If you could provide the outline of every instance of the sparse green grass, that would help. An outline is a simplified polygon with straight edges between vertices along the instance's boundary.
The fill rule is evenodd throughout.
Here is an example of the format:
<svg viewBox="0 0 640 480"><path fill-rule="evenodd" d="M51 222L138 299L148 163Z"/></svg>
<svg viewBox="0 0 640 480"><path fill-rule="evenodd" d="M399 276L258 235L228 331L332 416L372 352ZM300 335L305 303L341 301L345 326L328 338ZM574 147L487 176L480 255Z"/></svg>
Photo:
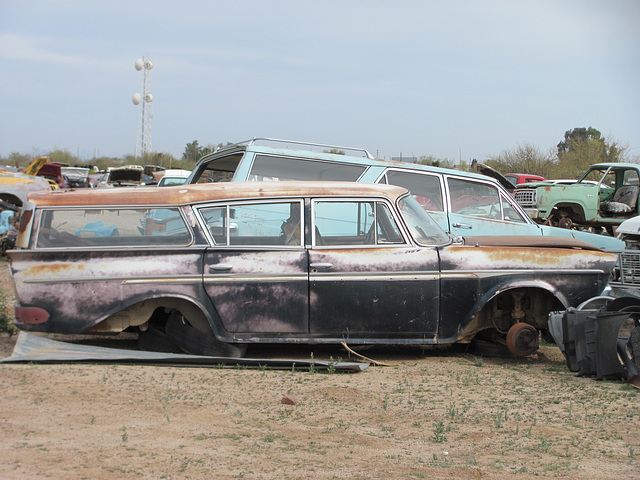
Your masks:
<svg viewBox="0 0 640 480"><path fill-rule="evenodd" d="M13 324L13 313L9 298L7 294L3 292L0 292L0 333L8 333L12 334L17 330Z"/></svg>

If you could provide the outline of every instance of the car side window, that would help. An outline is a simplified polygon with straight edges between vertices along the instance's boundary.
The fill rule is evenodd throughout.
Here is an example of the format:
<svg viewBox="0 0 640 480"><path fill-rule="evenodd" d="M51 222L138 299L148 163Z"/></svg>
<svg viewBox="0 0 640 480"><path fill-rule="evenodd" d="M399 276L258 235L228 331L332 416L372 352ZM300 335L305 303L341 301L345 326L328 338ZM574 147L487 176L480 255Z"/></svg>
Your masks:
<svg viewBox="0 0 640 480"><path fill-rule="evenodd" d="M283 157L257 154L255 158L247 181L271 181L294 180L339 181L357 181L367 168L366 166L309 159L289 157Z"/></svg>
<svg viewBox="0 0 640 480"><path fill-rule="evenodd" d="M502 217L500 198L497 188L486 184L454 178L448 178L448 184L450 193L451 205L451 211L454 213L484 218L501 219Z"/></svg>
<svg viewBox="0 0 640 480"><path fill-rule="evenodd" d="M191 235L178 208L112 208L106 209L88 208L86 209L75 209L47 210L43 211L38 232L37 246L41 248L58 247L89 246L97 247L122 246L185 245L191 243Z"/></svg>
<svg viewBox="0 0 640 480"><path fill-rule="evenodd" d="M385 175L386 183L407 188L425 210L432 211L444 211L444 204L442 198L442 191L439 177L431 174L404 172L395 170L388 170Z"/></svg>
<svg viewBox="0 0 640 480"><path fill-rule="evenodd" d="M637 170L629 169L624 171L623 181L623 185L626 186L636 186L640 185L640 182Z"/></svg>
<svg viewBox="0 0 640 480"><path fill-rule="evenodd" d="M268 246L276 245L301 246L303 237L303 224L301 220L301 202L261 202L202 208L200 212L214 240L216 245Z"/></svg>
<svg viewBox="0 0 640 480"><path fill-rule="evenodd" d="M502 204L503 210L504 220L509 221L521 223L527 223L526 219L521 215L504 195L501 195Z"/></svg>
<svg viewBox="0 0 640 480"><path fill-rule="evenodd" d="M365 245L398 244L405 243L399 228L388 207L383 202L357 201L316 201L313 208L314 220L314 245Z"/></svg>
<svg viewBox="0 0 640 480"><path fill-rule="evenodd" d="M231 155L229 155L212 160L199 172L198 172L196 177L192 179L191 183L202 183L223 182L227 182L231 181L236 170L243 156L242 152Z"/></svg>

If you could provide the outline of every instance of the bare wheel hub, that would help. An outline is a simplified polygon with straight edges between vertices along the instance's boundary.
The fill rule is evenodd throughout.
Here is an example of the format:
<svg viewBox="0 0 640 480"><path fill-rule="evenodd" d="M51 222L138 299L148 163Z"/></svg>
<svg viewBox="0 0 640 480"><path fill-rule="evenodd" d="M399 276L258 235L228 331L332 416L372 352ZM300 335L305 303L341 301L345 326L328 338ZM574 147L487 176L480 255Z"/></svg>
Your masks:
<svg viewBox="0 0 640 480"><path fill-rule="evenodd" d="M539 347L539 335L537 329L531 325L520 321L512 326L507 333L506 344L510 352L515 356L522 357L534 353Z"/></svg>

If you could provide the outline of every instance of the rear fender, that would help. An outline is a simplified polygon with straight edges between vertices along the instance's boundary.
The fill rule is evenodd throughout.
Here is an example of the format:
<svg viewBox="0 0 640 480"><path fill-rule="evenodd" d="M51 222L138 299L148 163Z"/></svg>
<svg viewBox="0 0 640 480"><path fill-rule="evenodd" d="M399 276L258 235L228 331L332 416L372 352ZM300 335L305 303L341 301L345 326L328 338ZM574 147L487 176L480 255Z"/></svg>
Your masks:
<svg viewBox="0 0 640 480"><path fill-rule="evenodd" d="M121 332L130 327L143 326L147 323L155 311L159 308L164 308L168 314L170 310L175 310L180 312L189 322L193 326L202 332L209 333L214 329L211 327L217 323L210 317L204 306L190 298L170 297L155 298L131 305L121 310L109 314L100 320L86 332L91 333Z"/></svg>

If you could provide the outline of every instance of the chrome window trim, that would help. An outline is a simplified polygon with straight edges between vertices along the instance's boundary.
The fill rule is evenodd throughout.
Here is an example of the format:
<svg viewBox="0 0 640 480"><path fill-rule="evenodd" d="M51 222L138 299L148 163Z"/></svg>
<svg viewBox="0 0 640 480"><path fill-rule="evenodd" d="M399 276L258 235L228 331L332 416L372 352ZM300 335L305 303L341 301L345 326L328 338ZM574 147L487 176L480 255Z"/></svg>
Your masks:
<svg viewBox="0 0 640 480"><path fill-rule="evenodd" d="M415 245L412 237L408 233L404 222L397 217L397 207L385 198L379 197L345 197L331 196L329 197L314 197L310 198L311 219L309 219L311 234L311 244L306 246L309 248L318 249L344 249L348 250L356 248L364 248L368 249L375 248L384 248L405 247ZM365 203L370 202L374 204L374 222L377 221L377 214L376 203L382 203L386 205L403 238L403 243L374 244L366 245L351 245L347 244L341 245L317 245L315 222L315 207L318 202L335 203L345 202L356 203ZM376 230L376 242L377 240L377 228Z"/></svg>
<svg viewBox="0 0 640 480"><path fill-rule="evenodd" d="M356 180L348 180L357 184L371 167L371 165L352 162L342 161L341 162L325 159L291 155L284 155L276 153L256 152L252 152L252 157L248 167L246 181L253 181L248 179L252 174L257 156L271 157L275 157L284 159L288 159L296 161L305 161L309 162L331 164L339 167L345 165L353 167L362 168L362 171ZM320 181L316 179L312 179L312 181ZM280 180L284 182L289 180Z"/></svg>
<svg viewBox="0 0 640 480"><path fill-rule="evenodd" d="M185 215L184 208L187 204L164 205L154 204L149 205L131 206L106 205L100 206L66 206L58 207L54 206L40 207L36 207L37 215L37 227L34 236L33 229L34 219L31 220L33 243L33 251L58 251L71 249L72 250L95 250L97 251L129 249L164 249L162 250L191 247L195 245L195 237L192 224ZM62 246L58 247L39 247L38 242L44 214L48 211L86 210L90 209L101 210L131 210L152 209L154 208L173 209L177 209L184 223L185 229L190 238L189 242L182 244L168 244L164 245L152 244L134 244L112 245Z"/></svg>
<svg viewBox="0 0 640 480"><path fill-rule="evenodd" d="M385 169L383 173L378 178L374 183L383 183L389 185L395 185L393 184L389 184L387 176L387 172L398 172L415 175L425 175L437 178L440 186L440 192L442 197L443 209L441 210L424 210L442 213L448 213L447 207L448 193L445 189L445 184L444 177L441 173L435 172L407 169L400 167L390 167Z"/></svg>
<svg viewBox="0 0 640 480"><path fill-rule="evenodd" d="M193 205L192 208L195 213L196 218L210 246L217 249L241 249L246 251L283 250L299 250L304 248L304 232L305 220L304 197L291 197L275 197L260 199L244 199L229 201L221 201L213 203L201 204ZM270 244L258 245L221 245L216 243L205 219L202 211L211 208L216 208L225 207L227 218L229 218L229 209L237 205L273 204L274 203L299 203L301 215L300 228L301 241L299 245L274 245ZM226 233L227 243L230 236L230 230L231 222L227 222L226 229Z"/></svg>

